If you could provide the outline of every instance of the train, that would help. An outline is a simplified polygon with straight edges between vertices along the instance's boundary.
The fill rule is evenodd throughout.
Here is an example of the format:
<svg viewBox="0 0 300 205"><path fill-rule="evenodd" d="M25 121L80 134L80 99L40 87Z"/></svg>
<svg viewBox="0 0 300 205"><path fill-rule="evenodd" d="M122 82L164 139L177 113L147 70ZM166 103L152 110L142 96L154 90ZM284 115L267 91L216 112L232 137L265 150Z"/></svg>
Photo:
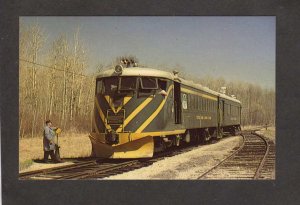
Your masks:
<svg viewBox="0 0 300 205"><path fill-rule="evenodd" d="M224 93L214 91L206 87L184 79L179 76L177 71L169 72L157 69L138 66L128 66L119 64L106 71L100 72L96 79L95 86L94 113L92 121L92 129L89 135L92 146L92 156L100 158L151 158L155 153L164 151L170 147L193 143L204 143L214 139L220 139L227 133L234 135L238 134L241 130L241 111L242 107L241 102L232 96L229 96Z"/></svg>

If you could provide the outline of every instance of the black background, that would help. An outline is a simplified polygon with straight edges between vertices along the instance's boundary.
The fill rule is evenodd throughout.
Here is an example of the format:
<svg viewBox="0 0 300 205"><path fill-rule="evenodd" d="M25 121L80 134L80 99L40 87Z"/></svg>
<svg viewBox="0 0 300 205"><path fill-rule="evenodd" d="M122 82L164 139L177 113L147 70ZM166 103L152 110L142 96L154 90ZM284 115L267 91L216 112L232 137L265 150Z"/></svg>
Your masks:
<svg viewBox="0 0 300 205"><path fill-rule="evenodd" d="M2 161L2 190L3 204L74 204L150 204L207 204L211 203L220 204L300 204L299 179L299 137L299 94L300 54L299 29L300 19L299 15L300 5L298 0L285 1L265 0L242 0L170 1L152 1L108 0L104 1L96 0L89 1L79 0L47 0L35 1L31 0L15 1L6 1L0 0L1 25L0 29L1 97L1 139ZM18 174L18 74L18 40L19 16L36 16L42 16L115 16L153 16L193 16L276 16L276 127L277 131L276 140L276 180L270 181L206 181L176 180L102 181L18 181Z"/></svg>

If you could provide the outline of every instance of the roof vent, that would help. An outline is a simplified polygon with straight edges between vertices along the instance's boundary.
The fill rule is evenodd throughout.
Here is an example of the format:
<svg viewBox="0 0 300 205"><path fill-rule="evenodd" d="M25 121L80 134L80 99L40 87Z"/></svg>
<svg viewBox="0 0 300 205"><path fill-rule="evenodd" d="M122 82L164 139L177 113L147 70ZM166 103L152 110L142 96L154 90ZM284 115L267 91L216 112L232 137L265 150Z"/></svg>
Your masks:
<svg viewBox="0 0 300 205"><path fill-rule="evenodd" d="M178 76L179 71L175 70L173 70L173 72L174 76Z"/></svg>

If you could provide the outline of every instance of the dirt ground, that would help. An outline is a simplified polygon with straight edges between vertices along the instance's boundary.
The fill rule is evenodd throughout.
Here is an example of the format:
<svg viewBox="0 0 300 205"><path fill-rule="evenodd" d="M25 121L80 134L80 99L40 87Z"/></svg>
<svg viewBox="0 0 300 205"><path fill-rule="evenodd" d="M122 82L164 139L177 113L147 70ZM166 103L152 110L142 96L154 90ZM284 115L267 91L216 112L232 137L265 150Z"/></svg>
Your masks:
<svg viewBox="0 0 300 205"><path fill-rule="evenodd" d="M203 173L208 170L231 153L232 153L233 148L237 147L242 141L242 137L238 136L224 138L224 139L214 144L205 145L198 147L191 151L168 158L162 160L157 162L150 166L143 168L124 173L119 175L112 176L104 179L169 179L196 179Z"/></svg>
<svg viewBox="0 0 300 205"><path fill-rule="evenodd" d="M58 166L66 165L72 163L70 160L64 160L64 163L54 164L45 164L40 162L39 160L43 159L43 138L42 136L39 138L28 138L19 140L19 171L23 172L24 171L28 171L32 170L48 168ZM89 156L91 152L91 144L87 133L83 133L81 134L77 133L69 134L63 134L63 133L59 136L59 140L60 152L61 158L76 158L80 157L80 158Z"/></svg>

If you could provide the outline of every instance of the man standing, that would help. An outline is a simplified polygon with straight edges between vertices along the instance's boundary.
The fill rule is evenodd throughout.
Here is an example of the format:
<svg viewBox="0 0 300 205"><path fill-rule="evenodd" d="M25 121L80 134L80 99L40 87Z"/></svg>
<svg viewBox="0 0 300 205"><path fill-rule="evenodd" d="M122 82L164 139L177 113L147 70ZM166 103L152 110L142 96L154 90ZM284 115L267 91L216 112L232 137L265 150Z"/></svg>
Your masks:
<svg viewBox="0 0 300 205"><path fill-rule="evenodd" d="M54 141L56 134L55 129L56 128L52 127L52 122L49 120L47 120L45 124L46 124L44 128L44 136L43 140L44 154L44 162L47 163L48 161L49 155L50 155L52 160L57 163L62 161L59 159L57 159L54 152L56 148Z"/></svg>

